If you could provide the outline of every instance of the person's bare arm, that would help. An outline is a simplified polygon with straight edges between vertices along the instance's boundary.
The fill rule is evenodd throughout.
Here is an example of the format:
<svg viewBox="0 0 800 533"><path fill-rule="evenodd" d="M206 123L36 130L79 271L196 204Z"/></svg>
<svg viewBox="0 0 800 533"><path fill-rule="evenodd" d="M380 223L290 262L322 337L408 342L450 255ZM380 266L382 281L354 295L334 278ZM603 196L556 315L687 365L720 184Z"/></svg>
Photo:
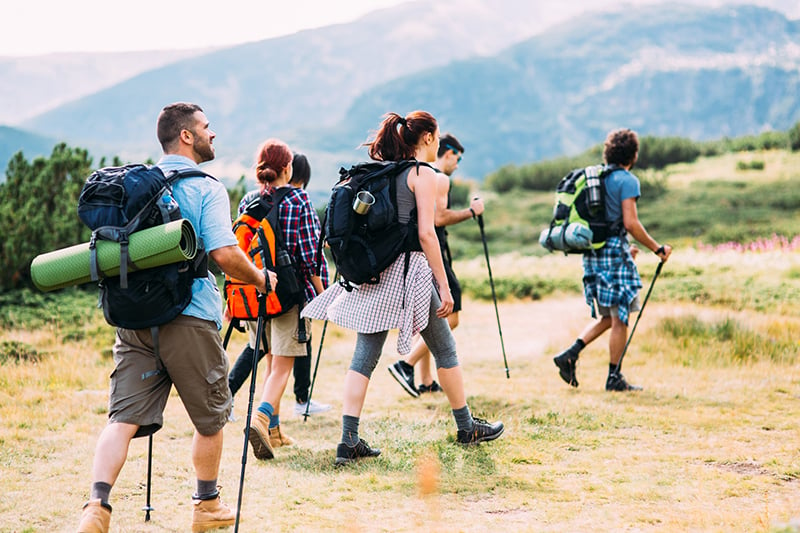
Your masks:
<svg viewBox="0 0 800 533"><path fill-rule="evenodd" d="M435 225L441 227L455 224L470 219L483 213L484 209L483 201L477 197L473 198L468 208L457 210L452 210L447 207L448 201L448 195L451 185L449 177L443 173L437 173Z"/></svg>
<svg viewBox="0 0 800 533"><path fill-rule="evenodd" d="M437 311L437 316L445 317L452 312L454 302L449 287L444 267L439 241L435 231L434 222L434 215L437 185L433 175L434 171L425 167L420 167L418 175L416 170L412 170L409 174L409 185L415 196L417 211L418 234L421 246L438 285L442 304Z"/></svg>
<svg viewBox="0 0 800 533"><path fill-rule="evenodd" d="M245 283L255 285L258 290L262 293L268 292L265 285L265 278L263 273L248 259L246 254L236 245L231 245L216 249L210 252L209 255L224 273ZM267 270L271 289L274 289L277 283L277 276L273 271Z"/></svg>
<svg viewBox="0 0 800 533"><path fill-rule="evenodd" d="M628 233L644 246L658 255L661 260L665 262L671 253L672 249L670 245L664 244L662 252L662 246L650 236L640 221L638 217L636 198L627 198L621 203L624 226Z"/></svg>

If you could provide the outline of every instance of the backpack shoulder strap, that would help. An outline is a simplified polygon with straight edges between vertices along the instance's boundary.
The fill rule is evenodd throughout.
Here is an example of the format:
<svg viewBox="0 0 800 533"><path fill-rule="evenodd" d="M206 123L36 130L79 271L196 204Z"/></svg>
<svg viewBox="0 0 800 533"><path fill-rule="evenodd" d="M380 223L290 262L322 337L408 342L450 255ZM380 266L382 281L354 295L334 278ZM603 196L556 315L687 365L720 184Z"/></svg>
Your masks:
<svg viewBox="0 0 800 533"><path fill-rule="evenodd" d="M168 173L166 177L168 183L172 184L178 180L183 178L196 177L204 177L209 178L215 181L218 181L217 178L199 169L188 168L186 169L182 169L174 170Z"/></svg>

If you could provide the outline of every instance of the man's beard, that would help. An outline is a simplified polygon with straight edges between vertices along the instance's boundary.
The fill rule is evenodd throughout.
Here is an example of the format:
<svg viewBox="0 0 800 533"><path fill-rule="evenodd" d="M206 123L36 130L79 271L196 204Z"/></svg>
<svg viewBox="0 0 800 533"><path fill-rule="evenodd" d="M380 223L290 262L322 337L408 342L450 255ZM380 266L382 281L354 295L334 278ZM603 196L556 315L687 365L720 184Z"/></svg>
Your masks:
<svg viewBox="0 0 800 533"><path fill-rule="evenodd" d="M215 157L214 149L210 142L204 143L195 143L193 147L194 151L200 156L202 162L212 161Z"/></svg>

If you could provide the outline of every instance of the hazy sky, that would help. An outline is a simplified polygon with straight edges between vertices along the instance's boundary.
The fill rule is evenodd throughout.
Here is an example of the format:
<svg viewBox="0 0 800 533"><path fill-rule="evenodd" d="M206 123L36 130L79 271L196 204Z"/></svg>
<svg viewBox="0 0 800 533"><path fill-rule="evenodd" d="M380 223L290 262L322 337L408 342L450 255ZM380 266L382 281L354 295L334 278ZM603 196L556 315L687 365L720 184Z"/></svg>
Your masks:
<svg viewBox="0 0 800 533"><path fill-rule="evenodd" d="M15 56L78 51L121 51L204 47L254 41L295 32L299 30L350 21L370 11L402 3L406 0L98 0L12 0L3 7L3 26L0 32L0 56Z"/></svg>

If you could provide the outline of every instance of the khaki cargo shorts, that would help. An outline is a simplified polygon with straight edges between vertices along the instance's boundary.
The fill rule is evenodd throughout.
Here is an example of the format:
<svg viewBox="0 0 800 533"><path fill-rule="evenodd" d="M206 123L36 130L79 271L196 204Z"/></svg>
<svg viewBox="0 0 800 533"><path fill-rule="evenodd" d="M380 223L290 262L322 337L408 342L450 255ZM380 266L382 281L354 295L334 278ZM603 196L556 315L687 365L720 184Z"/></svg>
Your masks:
<svg viewBox="0 0 800 533"><path fill-rule="evenodd" d="M284 314L270 319L265 322L265 334L270 353L275 356L303 357L307 355L306 343L298 343L299 315L298 307L295 306ZM255 348L256 330L257 321L249 321L245 323L249 333L249 344L251 348ZM307 336L310 337L311 329L310 319L305 319ZM263 350L263 342L259 342L259 350Z"/></svg>
<svg viewBox="0 0 800 533"><path fill-rule="evenodd" d="M111 375L111 386L109 404L109 422L121 422L142 426L135 436L142 436L155 432L163 426L163 414L173 383L195 428L201 435L215 435L225 424L232 406L232 400L227 380L228 361L215 323L190 316L181 315L170 323L159 327L158 333L160 365L154 356L153 341L150 329L131 330L121 328L117 330L113 353L116 366ZM161 367L160 373L153 372Z"/></svg>

